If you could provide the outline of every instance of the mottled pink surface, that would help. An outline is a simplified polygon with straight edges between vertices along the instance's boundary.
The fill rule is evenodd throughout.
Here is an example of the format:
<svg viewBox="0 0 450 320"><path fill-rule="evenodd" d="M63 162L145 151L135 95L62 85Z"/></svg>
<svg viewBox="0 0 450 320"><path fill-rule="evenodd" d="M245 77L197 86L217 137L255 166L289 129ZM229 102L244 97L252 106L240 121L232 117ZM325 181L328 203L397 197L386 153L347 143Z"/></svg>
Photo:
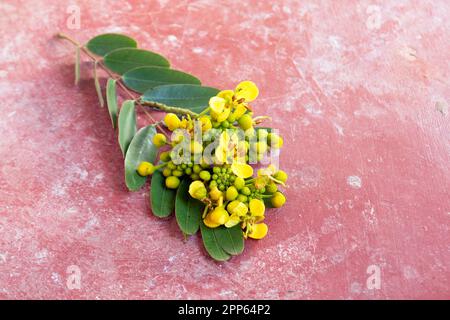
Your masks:
<svg viewBox="0 0 450 320"><path fill-rule="evenodd" d="M81 7L81 30L70 30L66 24L68 4L61 0L35 1L2 0L0 4L0 161L0 298L264 298L336 298L340 299L381 298L450 298L450 232L450 130L448 108L450 101L450 6L448 1L175 1L70 1ZM262 241L247 241L245 253L226 263L217 263L208 258L197 235L184 241L174 219L160 220L151 215L147 185L141 192L128 193L123 181L123 160L107 111L99 108L88 61L84 62L80 87L73 86L73 46L52 37L58 31L64 31L83 42L102 32L123 32L136 38L141 46L167 55L175 67L198 75L206 85L228 88L245 79L253 79L261 88L260 98L253 106L257 113L273 116L273 126L280 128L286 142L281 164L290 174L287 206L268 213L269 235ZM381 289L367 288L367 268L373 265L381 269ZM81 272L81 288L71 290L66 284L70 265L78 266Z"/></svg>

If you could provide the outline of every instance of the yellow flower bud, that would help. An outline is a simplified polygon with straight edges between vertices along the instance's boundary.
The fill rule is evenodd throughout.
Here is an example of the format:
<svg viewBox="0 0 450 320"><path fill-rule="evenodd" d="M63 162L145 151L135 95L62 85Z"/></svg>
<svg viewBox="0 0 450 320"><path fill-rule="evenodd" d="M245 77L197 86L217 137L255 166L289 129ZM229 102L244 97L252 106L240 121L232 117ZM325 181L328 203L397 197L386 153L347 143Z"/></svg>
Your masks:
<svg viewBox="0 0 450 320"><path fill-rule="evenodd" d="M173 113L169 113L165 116L164 121L164 122L170 131L172 131L180 127L180 124L181 122L177 115Z"/></svg>
<svg viewBox="0 0 450 320"><path fill-rule="evenodd" d="M236 199L237 195L238 197L238 192L236 188L237 187L231 186L226 190L226 200L230 201Z"/></svg>
<svg viewBox="0 0 450 320"><path fill-rule="evenodd" d="M245 114L238 119L238 123L240 128L246 131L247 130L252 128L253 126L253 122L252 118L249 114Z"/></svg>
<svg viewBox="0 0 450 320"><path fill-rule="evenodd" d="M286 183L288 177L287 173L281 170L277 171L273 177L278 180L284 183Z"/></svg>
<svg viewBox="0 0 450 320"><path fill-rule="evenodd" d="M251 226L251 232L247 235L251 238L256 239L260 239L264 238L267 234L268 230L268 226L264 223L258 223L260 224L255 224Z"/></svg>
<svg viewBox="0 0 450 320"><path fill-rule="evenodd" d="M253 217L260 217L264 216L265 208L264 202L262 200L256 199L252 199L251 201L250 199L249 206L250 212Z"/></svg>
<svg viewBox="0 0 450 320"><path fill-rule="evenodd" d="M194 198L199 200L203 200L206 196L207 195L207 191L205 186L202 181L197 180L192 182L189 187L189 194Z"/></svg>
<svg viewBox="0 0 450 320"><path fill-rule="evenodd" d="M174 189L178 188L180 181L178 177L172 176L170 176L166 178L165 183L167 188Z"/></svg>
<svg viewBox="0 0 450 320"><path fill-rule="evenodd" d="M158 148L164 146L166 143L166 139L165 135L161 134L162 133L158 133L154 135L153 140L153 144Z"/></svg>
<svg viewBox="0 0 450 320"><path fill-rule="evenodd" d="M234 182L234 186L239 190L240 190L245 187L245 180L243 178L239 177L237 177Z"/></svg>
<svg viewBox="0 0 450 320"><path fill-rule="evenodd" d="M154 170L154 165L148 162L141 162L138 167L137 170L138 174L144 177L149 175L153 174Z"/></svg>
<svg viewBox="0 0 450 320"><path fill-rule="evenodd" d="M284 205L286 201L286 197L280 192L275 192L271 199L271 203L275 208L279 208L283 206Z"/></svg>

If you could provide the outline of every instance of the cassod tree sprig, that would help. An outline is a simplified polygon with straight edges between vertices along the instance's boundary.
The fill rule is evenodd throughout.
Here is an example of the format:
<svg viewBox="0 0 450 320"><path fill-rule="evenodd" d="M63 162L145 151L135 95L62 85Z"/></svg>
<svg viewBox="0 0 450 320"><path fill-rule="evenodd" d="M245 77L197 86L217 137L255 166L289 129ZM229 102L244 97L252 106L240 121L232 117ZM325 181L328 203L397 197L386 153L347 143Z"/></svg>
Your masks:
<svg viewBox="0 0 450 320"><path fill-rule="evenodd" d="M247 164L251 151L255 151L258 159L269 149L279 149L282 145L282 139L268 128L252 127L267 117L253 117L248 103L256 98L258 90L252 82L244 81L233 91L229 90L221 91L215 88L203 86L198 78L182 71L172 69L168 60L160 54L139 48L135 40L125 35L110 33L96 36L83 45L64 34L57 34L60 38L68 40L75 45L75 83L79 82L81 52L85 53L93 62L94 83L101 107L105 104L102 90L98 77L98 68L103 69L109 76L106 86L106 103L113 127L118 130L118 141L124 157L125 183L130 191L137 191L145 184L148 175L152 175L150 194L153 215L167 218L174 210L177 222L184 235L192 235L201 230L204 245L209 255L220 262L243 252L246 237L260 239L267 234L267 225L261 222L264 218L265 205L280 207L285 203L285 195L278 190L277 184L284 184L288 175L272 166L258 172L257 177L253 178L253 169ZM200 143L189 137L185 141L181 136L173 135L170 143L166 133L183 127L189 134L195 133L194 125L199 125L201 134L204 138L216 129L220 142L217 146L208 142ZM194 162L195 154L210 146L216 146L214 159L219 159L231 149L233 156L232 162L227 162L227 156L219 162L207 162L204 155L200 162ZM185 142L192 154L185 163L176 162L175 148ZM168 113L164 122L166 128L156 121L145 108L155 108ZM136 106L142 109L150 121L150 125L137 129ZM251 133L247 140L238 142L236 131L239 127ZM118 85L127 97L119 109L117 100L117 89ZM171 150L159 154L159 147L170 146ZM244 163L235 162L239 153ZM152 165L160 154L159 165ZM262 139L269 141L269 146ZM177 115L183 116L181 121ZM231 135L226 131L231 129ZM256 141L251 139L258 136Z"/></svg>

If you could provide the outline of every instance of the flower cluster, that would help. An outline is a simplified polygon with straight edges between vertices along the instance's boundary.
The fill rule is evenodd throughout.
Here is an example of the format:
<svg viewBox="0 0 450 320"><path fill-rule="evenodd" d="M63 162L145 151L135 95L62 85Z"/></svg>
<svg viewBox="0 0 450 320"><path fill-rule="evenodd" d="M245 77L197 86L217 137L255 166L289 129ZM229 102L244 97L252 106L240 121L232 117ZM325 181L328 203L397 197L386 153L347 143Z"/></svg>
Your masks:
<svg viewBox="0 0 450 320"><path fill-rule="evenodd" d="M202 216L203 222L209 228L223 227L230 228L240 224L245 238L261 239L267 235L268 227L264 222L266 206L279 208L284 205L286 199L284 194L279 190L280 186L285 186L287 174L269 161L268 165L256 170L250 164L261 166L272 154L276 154L283 145L283 139L271 129L256 126L269 117L254 117L249 103L256 99L259 93L257 86L252 81L243 81L233 90L223 90L210 99L208 108L195 117L186 116L181 118L173 113L168 113L164 119L165 126L173 133L170 140L161 132L152 137L155 147L168 149L160 153L160 165L143 162L137 168L138 173L143 176L151 175L155 170L162 170L167 188L174 189L178 188L181 179L190 179L189 193L191 197L205 203L205 209Z"/></svg>

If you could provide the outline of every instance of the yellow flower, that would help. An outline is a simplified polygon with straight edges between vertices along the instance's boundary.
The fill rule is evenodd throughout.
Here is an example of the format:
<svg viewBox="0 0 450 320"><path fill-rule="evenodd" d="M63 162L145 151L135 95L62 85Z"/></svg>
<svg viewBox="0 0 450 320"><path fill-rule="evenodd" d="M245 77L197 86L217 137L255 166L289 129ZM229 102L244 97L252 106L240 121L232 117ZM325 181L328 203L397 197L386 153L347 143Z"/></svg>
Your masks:
<svg viewBox="0 0 450 320"><path fill-rule="evenodd" d="M221 225L210 220L210 216L208 214L203 220L204 224L208 227L211 228L215 228Z"/></svg>
<svg viewBox="0 0 450 320"><path fill-rule="evenodd" d="M164 121L169 130L172 131L180 127L180 124L181 122L177 115L173 113L169 113L165 116Z"/></svg>
<svg viewBox="0 0 450 320"><path fill-rule="evenodd" d="M234 94L237 100L244 99L245 102L250 102L256 99L259 94L259 91L256 85L251 81L244 81L240 83L239 83L237 87L235 89Z"/></svg>
<svg viewBox="0 0 450 320"><path fill-rule="evenodd" d="M212 128L212 124L210 118L207 116L203 116L199 118L199 120L201 124L201 128L202 132L205 132L211 129Z"/></svg>
<svg viewBox="0 0 450 320"><path fill-rule="evenodd" d="M213 187L210 191L209 193L211 200L217 201L218 200L222 197L223 197L223 193L216 187Z"/></svg>
<svg viewBox="0 0 450 320"><path fill-rule="evenodd" d="M263 201L258 199L251 199L249 203L249 207L252 217L263 217L264 215L265 210L265 206Z"/></svg>
<svg viewBox="0 0 450 320"><path fill-rule="evenodd" d="M273 175L277 172L277 168L272 164L270 164L267 168L263 168L258 170L258 176L269 176Z"/></svg>
<svg viewBox="0 0 450 320"><path fill-rule="evenodd" d="M240 223L240 217L237 215L231 215L228 220L225 224L225 227L230 228Z"/></svg>
<svg viewBox="0 0 450 320"><path fill-rule="evenodd" d="M227 131L223 131L219 139L219 144L215 150L215 155L216 159L219 164L224 163L228 163L230 158L234 161L236 160L238 156L242 153L239 148L246 141L239 141L238 136L236 133L230 135ZM240 157L240 162L244 162L243 159L245 159L245 154Z"/></svg>
<svg viewBox="0 0 450 320"><path fill-rule="evenodd" d="M285 185L285 183L287 179L287 175L284 171L280 170L276 170L278 169L272 164L267 167L268 168L259 169L258 172L258 176L263 177L267 177L273 181L279 184Z"/></svg>
<svg viewBox="0 0 450 320"><path fill-rule="evenodd" d="M215 97L210 98L209 103L211 117L218 122L222 122L226 120L227 119L229 115L231 110L230 106L225 99L217 96L213 96Z"/></svg>
<svg viewBox="0 0 450 320"><path fill-rule="evenodd" d="M225 224L229 219L229 215L227 211L222 207L224 206L220 206L218 207L217 207L206 216L204 220L205 225L206 225L211 228L214 228L221 225Z"/></svg>
<svg viewBox="0 0 450 320"><path fill-rule="evenodd" d="M231 166L231 169L234 174L239 177L245 179L251 177L253 174L253 169L250 165L243 163L234 162Z"/></svg>
<svg viewBox="0 0 450 320"><path fill-rule="evenodd" d="M203 182L197 180L192 182L189 187L189 194L194 198L199 200L203 200L206 196L207 195L207 191L205 186L203 183Z"/></svg>
<svg viewBox="0 0 450 320"><path fill-rule="evenodd" d="M231 90L223 90L218 93L217 96L218 97L225 99L227 103L231 103L234 95L234 92Z"/></svg>
<svg viewBox="0 0 450 320"><path fill-rule="evenodd" d="M248 207L242 202L237 200L233 200L235 201L232 201L228 204L227 209L230 214L240 216L238 217L244 216L246 215L248 211Z"/></svg>
<svg viewBox="0 0 450 320"><path fill-rule="evenodd" d="M247 107L243 104L237 104L232 114L234 118L234 119L238 119L242 117L247 110Z"/></svg>
<svg viewBox="0 0 450 320"><path fill-rule="evenodd" d="M264 238L267 234L268 230L268 226L264 223L260 223L258 224L254 224L251 226L251 230L249 234L248 233L248 237L255 239L260 239Z"/></svg>

